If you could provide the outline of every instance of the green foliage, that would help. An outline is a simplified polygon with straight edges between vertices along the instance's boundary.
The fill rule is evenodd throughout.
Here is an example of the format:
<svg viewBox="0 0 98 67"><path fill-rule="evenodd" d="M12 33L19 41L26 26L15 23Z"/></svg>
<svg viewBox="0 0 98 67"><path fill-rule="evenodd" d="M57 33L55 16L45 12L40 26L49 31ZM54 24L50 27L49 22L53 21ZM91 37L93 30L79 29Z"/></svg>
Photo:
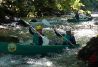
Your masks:
<svg viewBox="0 0 98 67"><path fill-rule="evenodd" d="M61 10L68 11L70 10L70 1L72 0L57 0L57 5L60 4L61 8L63 9Z"/></svg>
<svg viewBox="0 0 98 67"><path fill-rule="evenodd" d="M13 13L9 15L13 16L23 17L27 16L28 13L33 10L34 12L34 8L31 8L35 5L32 5L32 1L26 0L3 0L1 4L1 8L2 6L3 10L7 10L11 12L9 13Z"/></svg>
<svg viewBox="0 0 98 67"><path fill-rule="evenodd" d="M0 15L8 15L21 17L25 17L31 15L38 17L47 16L52 16L57 15L55 16L60 15L64 13L69 12L76 10L80 10L82 8L80 7L86 5L84 6L89 8L89 9L94 6L95 7L97 7L98 5L96 2L98 2L98 0L3 0L0 6L0 10L2 10L0 13Z"/></svg>
<svg viewBox="0 0 98 67"><path fill-rule="evenodd" d="M68 12L75 10L79 10L82 5L83 7L83 4L79 2L81 1L79 0L59 0L61 1L58 0L58 4L56 4L60 6L57 8L62 8L60 9L66 12L67 12L70 11Z"/></svg>
<svg viewBox="0 0 98 67"><path fill-rule="evenodd" d="M82 5L83 7L83 4L79 2L81 1L79 0L70 0L73 2L70 3L73 10L79 10Z"/></svg>

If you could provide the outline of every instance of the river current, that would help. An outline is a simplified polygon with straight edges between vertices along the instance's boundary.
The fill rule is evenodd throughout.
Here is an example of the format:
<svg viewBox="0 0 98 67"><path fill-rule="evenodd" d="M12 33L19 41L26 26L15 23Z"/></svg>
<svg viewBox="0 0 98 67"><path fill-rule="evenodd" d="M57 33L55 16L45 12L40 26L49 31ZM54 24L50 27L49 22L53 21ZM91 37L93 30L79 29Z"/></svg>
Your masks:
<svg viewBox="0 0 98 67"><path fill-rule="evenodd" d="M81 49L82 46L85 46L87 42L87 40L88 42L90 38L97 35L98 33L98 26L96 25L94 25L94 21L92 19L92 21L77 23L79 24L72 24L74 30L73 30L75 38L76 38L77 43L81 44L81 47L79 48L71 49L65 49L67 50L63 52L65 53L59 54L55 54L50 57L44 56L46 57L40 57L40 55L34 56L29 56L13 55L9 55L11 54L0 56L0 67L86 67L86 64L81 61L77 59L77 53L79 49Z"/></svg>

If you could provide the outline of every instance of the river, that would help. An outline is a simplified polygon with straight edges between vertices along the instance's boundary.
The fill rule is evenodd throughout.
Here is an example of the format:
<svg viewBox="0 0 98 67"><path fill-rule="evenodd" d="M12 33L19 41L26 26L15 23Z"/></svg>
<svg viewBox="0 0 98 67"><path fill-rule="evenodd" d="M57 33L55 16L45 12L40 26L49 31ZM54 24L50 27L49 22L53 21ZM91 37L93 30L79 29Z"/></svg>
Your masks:
<svg viewBox="0 0 98 67"><path fill-rule="evenodd" d="M78 50L82 47L74 49L68 49L62 54L57 54L50 57L44 56L46 57L40 57L40 55L36 56L29 56L13 55L6 55L0 56L0 67L84 67L86 66L85 63L82 62L76 58ZM74 29L73 31L76 39L77 43L81 44L81 46L87 45L86 44L86 42L89 41L90 38L97 35L98 33L98 26L93 24L94 21L92 20L93 21L83 22L76 24L73 25Z"/></svg>

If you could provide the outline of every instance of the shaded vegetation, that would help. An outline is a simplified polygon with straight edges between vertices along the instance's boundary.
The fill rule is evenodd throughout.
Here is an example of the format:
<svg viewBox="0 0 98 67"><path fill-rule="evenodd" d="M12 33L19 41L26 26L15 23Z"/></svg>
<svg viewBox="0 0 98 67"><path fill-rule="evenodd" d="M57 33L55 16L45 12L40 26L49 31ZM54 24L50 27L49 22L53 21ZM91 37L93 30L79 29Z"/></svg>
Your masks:
<svg viewBox="0 0 98 67"><path fill-rule="evenodd" d="M96 9L98 5L97 3L98 1L96 0L39 0L41 1L37 0L2 0L0 7L0 17L4 18L7 14L7 16L11 16L14 17L12 16L21 17L35 17L50 16L58 16L69 13L73 11L81 10L85 10L85 12L88 8L88 10L92 10ZM93 8L95 9L92 9Z"/></svg>
<svg viewBox="0 0 98 67"><path fill-rule="evenodd" d="M48 16L59 16L67 12L70 12L72 10L77 9L75 10L80 9L80 6L82 6L82 3L80 3L80 0L59 0L61 1L57 0L39 0L41 1L37 0L3 0L1 3L0 8L0 12L1 10L0 14L3 16L7 15L21 17L26 17L32 15L37 17Z"/></svg>
<svg viewBox="0 0 98 67"><path fill-rule="evenodd" d="M98 0L81 0L81 2L85 5L84 9L87 9L93 11L97 10L98 4Z"/></svg>

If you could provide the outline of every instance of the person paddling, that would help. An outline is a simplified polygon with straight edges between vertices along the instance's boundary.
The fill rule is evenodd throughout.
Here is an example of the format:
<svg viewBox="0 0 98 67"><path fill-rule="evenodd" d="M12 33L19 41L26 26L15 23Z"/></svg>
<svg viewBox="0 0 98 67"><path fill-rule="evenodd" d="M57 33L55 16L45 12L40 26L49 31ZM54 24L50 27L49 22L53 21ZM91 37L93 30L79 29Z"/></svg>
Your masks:
<svg viewBox="0 0 98 67"><path fill-rule="evenodd" d="M78 22L79 20L79 14L77 10L75 13L75 18Z"/></svg>
<svg viewBox="0 0 98 67"><path fill-rule="evenodd" d="M49 42L48 38L44 36L42 31L43 27L40 25L38 25L35 27L35 31L34 29L31 25L29 28L29 32L33 35L33 45L47 45Z"/></svg>
<svg viewBox="0 0 98 67"><path fill-rule="evenodd" d="M63 45L69 45L74 46L76 43L75 37L74 36L71 32L71 30L67 30L66 33L67 34L61 34L56 31L56 29L54 29L55 33L58 37L63 37Z"/></svg>
<svg viewBox="0 0 98 67"><path fill-rule="evenodd" d="M65 35L64 36L64 41L63 45L67 44L68 45L75 45L76 43L75 37L74 36L71 32L71 30L67 30Z"/></svg>

